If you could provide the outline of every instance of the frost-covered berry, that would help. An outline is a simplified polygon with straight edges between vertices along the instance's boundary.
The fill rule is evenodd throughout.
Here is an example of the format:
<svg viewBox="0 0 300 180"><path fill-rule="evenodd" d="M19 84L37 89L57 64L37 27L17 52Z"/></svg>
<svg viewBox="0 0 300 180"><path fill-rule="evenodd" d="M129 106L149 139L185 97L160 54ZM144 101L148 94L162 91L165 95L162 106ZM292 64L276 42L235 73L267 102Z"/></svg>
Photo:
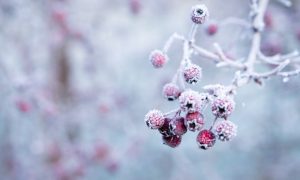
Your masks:
<svg viewBox="0 0 300 180"><path fill-rule="evenodd" d="M174 119L173 119L170 124L170 128L171 132L175 135L181 136L187 132L187 127L185 125L185 119L182 117L178 117Z"/></svg>
<svg viewBox="0 0 300 180"><path fill-rule="evenodd" d="M181 136L175 135L171 136L162 136L163 142L165 144L173 148L174 148L180 145L182 139Z"/></svg>
<svg viewBox="0 0 300 180"><path fill-rule="evenodd" d="M163 93L164 97L170 101L172 101L178 98L179 97L181 92L179 87L176 84L172 83L166 83L168 84L164 85L163 89Z"/></svg>
<svg viewBox="0 0 300 180"><path fill-rule="evenodd" d="M190 84L194 84L198 82L201 79L202 75L202 71L201 67L197 66L199 65L193 64L188 64L183 70L183 76L186 82Z"/></svg>
<svg viewBox="0 0 300 180"><path fill-rule="evenodd" d="M165 119L162 112L158 110L154 110L156 109L149 111L145 116L145 121L148 127L152 129L157 129L163 126L163 125L165 121L164 119Z"/></svg>
<svg viewBox="0 0 300 180"><path fill-rule="evenodd" d="M199 146L199 148L206 150L207 149L211 147L215 144L216 138L214 134L214 133L209 130L204 130L200 131L197 137L197 142Z"/></svg>
<svg viewBox="0 0 300 180"><path fill-rule="evenodd" d="M201 5L197 5L192 7L192 10L191 19L194 23L199 24L203 24L205 21L209 16L209 12L206 6L202 4Z"/></svg>
<svg viewBox="0 0 300 180"><path fill-rule="evenodd" d="M187 129L194 132L195 131L199 131L203 128L204 124L204 118L202 114L198 112L193 112L191 113L187 113L186 118L186 125Z"/></svg>
<svg viewBox="0 0 300 180"><path fill-rule="evenodd" d="M212 104L212 111L215 116L219 118L227 118L233 111L235 107L235 103L233 99L227 96L223 97L221 97L214 100Z"/></svg>
<svg viewBox="0 0 300 180"><path fill-rule="evenodd" d="M173 134L171 131L170 127L171 119L167 118L164 119L164 124L157 130L164 136L172 136Z"/></svg>
<svg viewBox="0 0 300 180"><path fill-rule="evenodd" d="M212 23L208 25L206 31L208 35L212 36L216 34L218 30L218 25L216 23Z"/></svg>
<svg viewBox="0 0 300 180"><path fill-rule="evenodd" d="M191 90L187 90L182 93L181 94L179 98L180 107L183 111L188 112L194 112L201 111L207 103L208 100L207 99L205 96L205 94L199 94L198 92Z"/></svg>
<svg viewBox="0 0 300 180"><path fill-rule="evenodd" d="M219 140L224 141L229 141L234 137L236 136L237 132L237 126L232 122L227 120L224 120L217 122L213 129Z"/></svg>
<svg viewBox="0 0 300 180"><path fill-rule="evenodd" d="M155 68L160 68L164 66L167 62L168 60L168 56L166 54L159 50L156 50L152 51L149 58L152 64Z"/></svg>

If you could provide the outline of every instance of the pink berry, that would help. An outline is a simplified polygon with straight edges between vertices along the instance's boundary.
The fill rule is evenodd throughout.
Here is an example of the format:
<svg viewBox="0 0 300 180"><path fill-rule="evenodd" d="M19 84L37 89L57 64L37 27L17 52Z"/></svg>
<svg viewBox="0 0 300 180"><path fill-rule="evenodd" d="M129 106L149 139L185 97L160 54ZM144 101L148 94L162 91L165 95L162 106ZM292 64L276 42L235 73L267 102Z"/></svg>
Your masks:
<svg viewBox="0 0 300 180"><path fill-rule="evenodd" d="M20 100L16 102L16 105L19 110L20 111L24 113L29 112L31 110L31 106L28 102L23 100Z"/></svg>
<svg viewBox="0 0 300 180"><path fill-rule="evenodd" d="M163 142L165 144L173 148L174 148L180 145L182 139L181 136L175 135L171 136L162 136Z"/></svg>
<svg viewBox="0 0 300 180"><path fill-rule="evenodd" d="M209 130L204 130L200 131L197 137L197 142L200 148L205 150L211 147L215 144L216 138L214 134L214 133Z"/></svg>
<svg viewBox="0 0 300 180"><path fill-rule="evenodd" d="M184 69L183 71L183 75L186 82L190 84L194 84L198 82L201 79L202 75L202 71L201 67L197 66L199 65L193 64L188 64Z"/></svg>
<svg viewBox="0 0 300 180"><path fill-rule="evenodd" d="M208 35L212 36L216 34L218 30L218 28L217 24L213 23L212 22L209 26L208 24L206 31Z"/></svg>
<svg viewBox="0 0 300 180"><path fill-rule="evenodd" d="M172 83L167 83L163 88L163 93L164 97L170 101L172 101L178 98L179 97L181 92L179 88L176 84Z"/></svg>
<svg viewBox="0 0 300 180"><path fill-rule="evenodd" d="M170 124L170 128L171 132L175 135L181 136L187 132L187 127L185 125L185 119L182 117L178 117L174 119L173 119Z"/></svg>
<svg viewBox="0 0 300 180"><path fill-rule="evenodd" d="M149 58L152 64L155 68L160 68L164 66L167 62L168 60L168 56L166 54L159 50L156 50L152 51Z"/></svg>
<svg viewBox="0 0 300 180"><path fill-rule="evenodd" d="M202 5L197 5L193 7L192 8L191 19L194 23L199 24L203 24L209 16L209 13L207 7L205 5L201 4Z"/></svg>
<svg viewBox="0 0 300 180"><path fill-rule="evenodd" d="M235 107L235 103L232 98L226 96L224 97L218 98L213 101L212 106L212 111L215 116L219 118L224 118L226 119L233 111Z"/></svg>
<svg viewBox="0 0 300 180"><path fill-rule="evenodd" d="M194 132L195 131L200 131L204 126L204 118L202 114L198 112L194 112L192 113L187 113L186 118L186 125L188 129L189 130Z"/></svg>
<svg viewBox="0 0 300 180"><path fill-rule="evenodd" d="M140 12L141 8L141 4L140 0L130 0L130 5L129 3L130 7L130 8L133 14L138 14Z"/></svg>
<svg viewBox="0 0 300 180"><path fill-rule="evenodd" d="M163 126L158 129L161 134L166 137L167 136L172 136L173 134L171 131L170 127L171 119L167 118L166 119L165 117Z"/></svg>
<svg viewBox="0 0 300 180"><path fill-rule="evenodd" d="M218 137L219 140L224 141L229 141L234 137L236 136L237 132L237 127L233 122L226 120L221 120L223 121L219 121L214 127L214 131Z"/></svg>
<svg viewBox="0 0 300 180"><path fill-rule="evenodd" d="M179 98L180 107L183 111L188 112L195 112L200 111L204 108L207 103L207 100L204 94L199 94L198 92L191 90L187 90L182 93L181 94Z"/></svg>
<svg viewBox="0 0 300 180"><path fill-rule="evenodd" d="M152 129L157 129L163 126L165 120L163 119L165 119L162 112L158 110L154 110L156 109L149 111L145 116L145 121L148 127Z"/></svg>

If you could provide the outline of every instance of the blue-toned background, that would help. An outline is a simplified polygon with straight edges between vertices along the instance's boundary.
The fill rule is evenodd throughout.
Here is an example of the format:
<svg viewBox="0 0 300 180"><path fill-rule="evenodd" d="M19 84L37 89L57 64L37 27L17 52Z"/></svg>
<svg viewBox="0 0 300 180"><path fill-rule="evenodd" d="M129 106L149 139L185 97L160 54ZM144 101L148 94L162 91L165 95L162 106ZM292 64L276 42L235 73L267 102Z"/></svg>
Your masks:
<svg viewBox="0 0 300 180"><path fill-rule="evenodd" d="M236 97L236 109L230 119L238 125L238 135L232 142L226 143L218 142L213 149L205 151L198 148L195 138L197 134L189 132L183 138L182 144L176 150L163 145L159 133L147 128L144 122L144 116L151 108L158 108L166 112L177 106L177 102L167 102L161 95L162 86L171 79L177 68L182 56L182 48L178 40L170 50L170 61L164 69L153 69L147 57L153 49L162 48L165 42L174 31L187 36L191 26L190 11L193 4L205 3L210 11L211 21L201 26L196 37L196 42L200 46L213 51L213 43L217 41L228 55L239 58L246 55L249 49L251 31L235 25L222 25L215 36L207 36L206 29L210 22L220 24L230 17L242 18L248 21L249 2L238 0L199 0L150 0L0 0L0 169L1 179L10 180L53 180L86 179L91 180L108 179L137 180L196 180L201 179L214 180L233 179L292 180L300 178L300 133L299 129L300 117L300 77L295 77L284 83L278 78L268 80L262 88L254 83L240 88ZM287 53L300 48L300 0L295 0L292 8L286 8L276 1L272 0L268 12L272 25L263 35L264 52L272 55L276 53ZM233 70L216 68L211 61L195 56L191 60L203 67L203 79L200 84L191 88L201 91L203 85L216 83L229 84L235 72ZM206 115L207 121L211 121L213 117L208 111Z"/></svg>

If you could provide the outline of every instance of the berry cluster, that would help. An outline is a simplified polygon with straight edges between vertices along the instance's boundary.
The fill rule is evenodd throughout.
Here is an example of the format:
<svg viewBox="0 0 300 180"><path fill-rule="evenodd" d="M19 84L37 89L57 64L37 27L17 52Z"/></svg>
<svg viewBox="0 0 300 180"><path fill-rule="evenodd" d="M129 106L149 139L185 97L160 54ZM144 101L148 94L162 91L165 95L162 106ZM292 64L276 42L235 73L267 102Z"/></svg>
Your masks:
<svg viewBox="0 0 300 180"><path fill-rule="evenodd" d="M199 93L190 89L183 90L178 99L179 104L179 108L175 111L175 115L171 117L172 113L163 114L160 110L152 110L147 113L145 117L145 121L148 127L152 129L157 129L162 135L163 143L171 147L177 147L181 143L182 137L188 130L194 132L199 132L196 141L201 149L207 149L213 146L217 139L224 141L230 141L236 134L237 128L235 124L227 119L229 115L233 112L235 105L232 95L225 90L229 89L220 85L216 85L206 88L206 93ZM213 123L209 129L205 129L204 111L210 103L211 111L215 117ZM223 119L224 120L216 121L219 119Z"/></svg>
<svg viewBox="0 0 300 180"><path fill-rule="evenodd" d="M202 79L202 71L201 67L195 64L189 59L189 55L185 54L179 69L173 78L172 82L165 84L162 91L164 97L170 101L178 100L178 104L179 108L169 113L164 114L160 111L155 109L148 112L145 117L145 122L150 129L157 129L162 135L163 143L174 148L178 146L182 141L182 137L188 130L194 132L199 132L196 141L201 149L207 149L213 146L217 139L224 141L230 141L236 134L237 129L236 125L227 119L229 115L233 112L235 106L232 89L228 87L220 85L210 85L204 87L205 92L200 93L190 89L186 89L184 83L191 84L196 84ZM196 25L204 23L208 16L208 11L205 5L198 5L193 7L191 17L192 22ZM149 56L150 61L155 68L161 68L166 64L169 59L165 51L155 50ZM209 129L205 129L204 109L210 104L212 114L216 117ZM223 120L217 122L218 118Z"/></svg>

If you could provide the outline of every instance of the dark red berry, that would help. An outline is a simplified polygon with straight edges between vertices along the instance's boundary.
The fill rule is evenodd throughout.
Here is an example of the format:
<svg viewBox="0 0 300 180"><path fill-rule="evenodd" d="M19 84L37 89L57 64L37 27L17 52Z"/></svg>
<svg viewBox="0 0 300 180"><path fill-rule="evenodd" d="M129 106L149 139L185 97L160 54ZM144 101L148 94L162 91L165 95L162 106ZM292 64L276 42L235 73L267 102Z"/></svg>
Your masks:
<svg viewBox="0 0 300 180"><path fill-rule="evenodd" d="M215 144L216 139L216 135L215 137L214 133L209 130L203 130L200 132L199 133L197 137L197 142L200 148L205 150L211 147Z"/></svg>
<svg viewBox="0 0 300 180"><path fill-rule="evenodd" d="M182 117L178 117L174 119L173 119L171 123L170 124L170 128L171 132L175 135L179 135L180 136L186 133L187 131L187 127L185 125L185 119Z"/></svg>
<svg viewBox="0 0 300 180"><path fill-rule="evenodd" d="M163 142L165 144L173 148L174 148L180 145L182 137L181 139L181 136L175 135L171 136L162 136Z"/></svg>
<svg viewBox="0 0 300 180"><path fill-rule="evenodd" d="M166 118L165 117L163 126L158 129L160 133L164 136L172 136L172 133L170 127L171 120L170 118Z"/></svg>

